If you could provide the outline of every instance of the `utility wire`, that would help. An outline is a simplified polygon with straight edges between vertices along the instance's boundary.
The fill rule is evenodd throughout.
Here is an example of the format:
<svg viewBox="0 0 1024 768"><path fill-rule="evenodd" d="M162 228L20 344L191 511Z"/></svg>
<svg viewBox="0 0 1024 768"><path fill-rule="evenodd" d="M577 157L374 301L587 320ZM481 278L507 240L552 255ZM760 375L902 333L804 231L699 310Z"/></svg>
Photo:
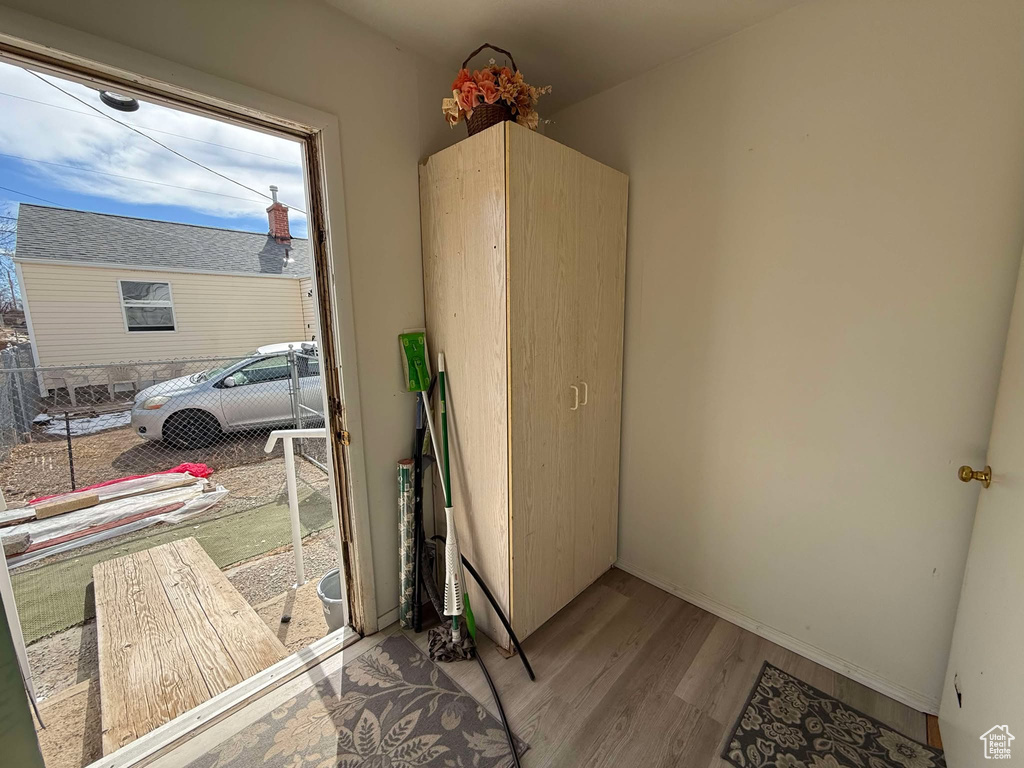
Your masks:
<svg viewBox="0 0 1024 768"><path fill-rule="evenodd" d="M3 186L0 186L0 189L14 194L35 199L45 203L53 205L57 207L61 207L60 204L54 202L43 198ZM7 218L17 218L15 217L4 217Z"/></svg>
<svg viewBox="0 0 1024 768"><path fill-rule="evenodd" d="M166 232L137 223L134 219L127 217L119 216L125 223L138 229L159 234L164 236L169 235L177 238L185 242L196 244L198 241L193 240L180 234L171 232ZM2 186L0 186L0 189L19 195L32 198L56 207L62 208L61 204L51 200L17 190Z"/></svg>
<svg viewBox="0 0 1024 768"><path fill-rule="evenodd" d="M0 153L0 157L4 157L26 162L34 163L101 175L138 182L205 194L218 196L241 201L261 203L262 201L215 192L141 178L72 165L47 161L6 153Z"/></svg>
<svg viewBox="0 0 1024 768"><path fill-rule="evenodd" d="M234 184L254 193L266 199L271 200L271 196L257 190L203 164L172 148L131 125L119 120L97 108L35 72L25 69L28 73L97 113L145 138L184 160ZM305 214L306 212L296 207L288 206L301 213Z"/></svg>
<svg viewBox="0 0 1024 768"><path fill-rule="evenodd" d="M290 160L225 145L163 130L140 124L139 128L161 134L221 148L236 152L248 154L285 164L294 164ZM66 111L71 113L96 119L109 117L102 113L98 115L64 106L34 99L0 90L0 96L4 96L43 106Z"/></svg>

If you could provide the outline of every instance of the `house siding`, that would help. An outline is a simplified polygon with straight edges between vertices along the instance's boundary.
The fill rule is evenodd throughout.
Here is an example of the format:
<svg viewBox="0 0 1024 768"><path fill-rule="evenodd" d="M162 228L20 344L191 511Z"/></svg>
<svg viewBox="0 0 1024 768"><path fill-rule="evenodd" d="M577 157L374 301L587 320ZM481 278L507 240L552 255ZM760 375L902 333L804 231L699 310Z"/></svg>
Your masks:
<svg viewBox="0 0 1024 768"><path fill-rule="evenodd" d="M243 355L262 345L306 338L303 301L297 279L201 274L84 266L56 265L20 260L23 293L31 310L37 359L41 366L100 364L120 362ZM167 281L172 287L176 328L175 332L128 332L124 325L118 280Z"/></svg>
<svg viewBox="0 0 1024 768"><path fill-rule="evenodd" d="M302 310L302 317L305 340L313 340L317 334L317 326L316 304L312 295L313 287L313 283L311 278L302 278L299 282L299 286Z"/></svg>

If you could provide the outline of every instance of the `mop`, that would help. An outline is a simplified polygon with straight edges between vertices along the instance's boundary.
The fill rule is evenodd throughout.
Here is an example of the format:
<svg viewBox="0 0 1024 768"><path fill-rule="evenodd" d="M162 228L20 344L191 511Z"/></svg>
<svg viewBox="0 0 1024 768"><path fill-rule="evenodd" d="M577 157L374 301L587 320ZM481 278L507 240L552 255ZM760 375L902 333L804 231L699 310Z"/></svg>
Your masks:
<svg viewBox="0 0 1024 768"><path fill-rule="evenodd" d="M417 329L402 333L399 338L408 390L422 395L418 403L414 444L414 461L421 459L427 450L423 432L425 426L441 478L448 463L447 451L443 454L439 447L430 407L432 391L438 380L431 377L424 329ZM414 588L413 622L415 631L422 631L421 623L417 620L420 587L424 588L439 617L445 615L443 600L434 581L433 560L433 542L446 543L446 538L434 535L429 549L426 545L422 523L421 484L417 482L416 499L417 508L415 531L416 539L414 572L419 575ZM508 634L531 681L535 681L535 675L527 657L504 612L480 575L467 558L459 553L458 560L476 582ZM430 634L430 656L435 660L444 662L471 658L473 654L473 643L460 642L457 646L451 643L450 634L432 630ZM465 576L446 563L446 573L455 573L464 595ZM450 476L446 493L446 507L450 496ZM448 530L455 533L455 525L449 525Z"/></svg>
<svg viewBox="0 0 1024 768"><path fill-rule="evenodd" d="M433 445L434 455L441 477L446 512L447 538L445 545L445 579L443 604L437 613L451 618L451 640L439 639L430 631L431 656L448 660L472 658L476 627L468 597L465 593L465 578L463 574L452 500L448 456L445 376L443 354L439 355L439 370L437 380L440 390L442 449L438 444L430 407L429 394L431 383L425 331L421 328L400 333L399 340L403 354L402 359L408 390L418 392L422 399L422 411ZM420 506L419 514L413 525L416 537L413 556L414 564L412 569L417 577L417 588L422 569L422 512ZM419 599L418 589L413 588L410 596L414 605ZM417 440L421 439L419 408L417 418ZM464 622L468 637L464 638L460 619ZM414 458L420 453L419 446L414 446ZM410 605L410 616L414 608Z"/></svg>
<svg viewBox="0 0 1024 768"><path fill-rule="evenodd" d="M451 634L436 628L427 633L431 659L449 661L475 657L493 696L508 743L514 767L519 768L520 762L514 739L496 688L483 660L475 648L476 627L468 597L465 593L465 578L462 568L466 564L519 649L519 644L506 618L484 582L460 552L451 491L447 429L447 403L446 376L443 353L438 356L438 382L440 390L442 449L438 447L429 401L429 369L426 360L426 336L420 332L417 338L399 338L404 352L403 361L411 390L421 392L423 411L441 478L445 504L447 527L445 542L446 568L445 592L443 606L435 604L439 614L452 617ZM428 569L424 568L421 575L428 593L434 601L433 578ZM536 679L525 655L520 654L531 680ZM459 622L460 615L465 620L467 633L462 634ZM423 378L414 379L414 374L424 374Z"/></svg>
<svg viewBox="0 0 1024 768"><path fill-rule="evenodd" d="M475 642L476 634L475 621L467 594L465 594L465 579L463 571L451 491L447 419L446 375L443 353L438 354L438 381L440 397L440 412L443 456L441 466L443 491L445 499L446 530L445 557L446 575L444 597L444 614L452 617L452 643L458 645L461 641L460 616L464 616L468 634ZM428 425L430 420L428 411Z"/></svg>
<svg viewBox="0 0 1024 768"><path fill-rule="evenodd" d="M443 352L438 355L438 377L442 442L442 453L438 454L442 479L447 527L445 545L446 578L444 602L444 614L452 617L451 646L461 646L463 642L459 621L460 616L464 617L470 645L494 699L515 767L520 768L520 762L514 739L496 688L480 654L475 650L476 627L468 596L465 592L465 581L462 558L459 546L450 483L450 466L448 444L446 374ZM428 406L426 412L428 427L434 440L434 430Z"/></svg>

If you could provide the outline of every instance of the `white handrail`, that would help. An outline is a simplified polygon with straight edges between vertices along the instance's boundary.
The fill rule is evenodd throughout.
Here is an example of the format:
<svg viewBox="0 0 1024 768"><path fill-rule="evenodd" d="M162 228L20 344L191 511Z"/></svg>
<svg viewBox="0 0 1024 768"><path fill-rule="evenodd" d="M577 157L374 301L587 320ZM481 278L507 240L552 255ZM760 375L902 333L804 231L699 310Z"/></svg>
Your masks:
<svg viewBox="0 0 1024 768"><path fill-rule="evenodd" d="M283 440L288 500L296 575L296 587L302 586L305 582L302 542L297 495L297 484L294 459L293 440L297 438L327 438L326 428L291 429L274 430L270 434L264 449L266 453L272 452L279 439Z"/></svg>
<svg viewBox="0 0 1024 768"><path fill-rule="evenodd" d="M326 439L327 435L325 427L318 428L288 429L275 430L270 433L264 451L269 453L273 450L277 443L278 439L295 438L321 438Z"/></svg>

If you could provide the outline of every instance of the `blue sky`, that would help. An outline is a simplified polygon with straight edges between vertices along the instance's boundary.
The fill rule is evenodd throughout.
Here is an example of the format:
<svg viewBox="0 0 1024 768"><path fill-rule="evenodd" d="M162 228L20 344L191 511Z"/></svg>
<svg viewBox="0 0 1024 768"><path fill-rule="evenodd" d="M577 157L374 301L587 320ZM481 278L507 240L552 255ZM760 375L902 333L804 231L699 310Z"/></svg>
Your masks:
<svg viewBox="0 0 1024 768"><path fill-rule="evenodd" d="M17 202L38 203L50 202L65 207L168 221L262 232L267 232L266 208L270 200L194 165L88 108L87 104L136 127L171 148L227 176L267 195L271 184L280 187L280 200L291 207L290 220L293 236L306 236L305 216L295 209L305 209L301 149L297 142L144 101L135 113L122 113L105 106L91 88L47 75L40 76L87 103L83 104L17 66L0 63L0 188L0 214L15 215Z"/></svg>

